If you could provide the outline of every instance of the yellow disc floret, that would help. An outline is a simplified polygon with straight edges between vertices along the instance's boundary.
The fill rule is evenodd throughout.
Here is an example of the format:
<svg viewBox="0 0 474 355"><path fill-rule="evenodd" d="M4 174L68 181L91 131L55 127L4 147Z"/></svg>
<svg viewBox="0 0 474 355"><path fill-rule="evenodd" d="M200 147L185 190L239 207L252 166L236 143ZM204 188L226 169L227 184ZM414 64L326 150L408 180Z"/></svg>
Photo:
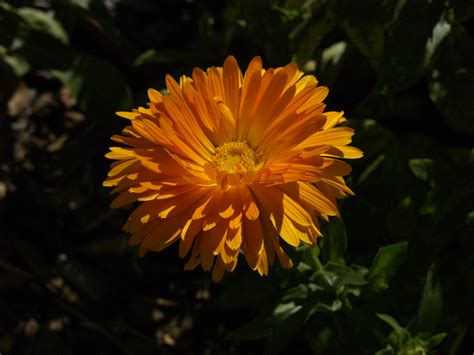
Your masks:
<svg viewBox="0 0 474 355"><path fill-rule="evenodd" d="M234 141L225 143L216 149L216 153L213 157L213 166L218 171L224 171L230 174L234 174L243 175L250 171L254 170L257 163L257 155L253 149L245 142L239 141Z"/></svg>

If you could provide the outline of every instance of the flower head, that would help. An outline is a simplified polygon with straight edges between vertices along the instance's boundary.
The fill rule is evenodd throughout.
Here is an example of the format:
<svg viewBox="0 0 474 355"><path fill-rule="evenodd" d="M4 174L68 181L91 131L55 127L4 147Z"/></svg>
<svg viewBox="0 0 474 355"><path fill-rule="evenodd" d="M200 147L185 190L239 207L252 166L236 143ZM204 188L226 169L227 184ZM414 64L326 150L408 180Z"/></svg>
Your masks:
<svg viewBox="0 0 474 355"><path fill-rule="evenodd" d="M180 258L190 254L185 270L201 265L204 270L212 270L213 280L220 280L224 272L234 270L241 252L251 268L265 276L276 256L284 268L291 268L292 262L282 247L281 239L291 246L297 246L302 242L313 245L320 236L320 220L339 215L336 200L352 193L342 177L350 173L352 167L337 158L361 158L362 151L348 145L354 132L351 128L337 126L344 121L343 112L326 112L323 102L329 89L319 86L315 76L304 75L295 64L264 70L259 56L253 59L243 75L234 57L229 56L222 67L211 67L205 72L198 68L194 69L191 77L182 76L178 84L170 75L166 77L167 94L150 89L148 107L116 113L132 123L112 139L127 147L111 147L107 157L114 160L104 186L115 186L112 192L119 194L112 203L112 207L120 207L136 201L141 203L129 217L123 229L132 234L129 244L140 245L141 256L150 250L159 251L178 241Z"/></svg>

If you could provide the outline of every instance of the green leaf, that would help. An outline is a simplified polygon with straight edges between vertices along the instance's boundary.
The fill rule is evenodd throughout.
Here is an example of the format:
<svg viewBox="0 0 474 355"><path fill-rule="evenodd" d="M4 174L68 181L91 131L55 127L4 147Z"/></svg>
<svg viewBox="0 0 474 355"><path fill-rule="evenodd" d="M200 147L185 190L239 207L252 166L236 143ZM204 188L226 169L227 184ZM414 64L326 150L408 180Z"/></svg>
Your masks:
<svg viewBox="0 0 474 355"><path fill-rule="evenodd" d="M383 54L384 40L384 35L386 23L390 20L391 10L391 6L383 5L379 0L367 0L363 2L355 2L351 0L339 0L332 3L334 7L334 11L339 23L343 26L352 42L359 50L364 55L371 58L378 58Z"/></svg>
<svg viewBox="0 0 474 355"><path fill-rule="evenodd" d="M317 285L313 284L309 283L311 284L301 284L295 287L291 288L287 290L282 298L283 303L284 302L288 302L307 299L311 293L312 293L318 288Z"/></svg>
<svg viewBox="0 0 474 355"><path fill-rule="evenodd" d="M380 248L378 251L366 277L369 282L370 288L376 291L380 291L388 287L388 282L395 274L399 265L404 261L409 242L401 242Z"/></svg>
<svg viewBox="0 0 474 355"><path fill-rule="evenodd" d="M11 6L4 2L0 2L0 44L6 48L10 47L16 36L17 31L20 24L20 18Z"/></svg>
<svg viewBox="0 0 474 355"><path fill-rule="evenodd" d="M278 305L273 312L274 317L279 320L284 320L301 309L301 306L296 304L293 302L289 302L287 303L283 303Z"/></svg>
<svg viewBox="0 0 474 355"><path fill-rule="evenodd" d="M335 43L322 50L320 58L319 64L315 61L316 70L316 74L319 80L325 83L331 88L335 83L335 81L345 63L345 59L348 52L348 43L345 41L340 41Z"/></svg>
<svg viewBox="0 0 474 355"><path fill-rule="evenodd" d="M443 310L443 293L440 282L437 279L434 274L434 265L432 265L428 272L424 288L422 297L416 318L414 320L409 326L410 332L414 334L422 332L432 332L436 327L441 318Z"/></svg>
<svg viewBox="0 0 474 355"><path fill-rule="evenodd" d="M474 211L471 211L467 213L465 224L467 225L474 226Z"/></svg>
<svg viewBox="0 0 474 355"><path fill-rule="evenodd" d="M30 28L43 32L57 39L64 44L68 44L69 40L68 36L62 25L51 15L37 9L28 7L18 8L17 12Z"/></svg>
<svg viewBox="0 0 474 355"><path fill-rule="evenodd" d="M391 346L389 345L384 349L380 350L375 353L374 355L391 355L395 354L395 352Z"/></svg>
<svg viewBox="0 0 474 355"><path fill-rule="evenodd" d="M431 337L428 341L428 347L430 348L434 348L440 344L445 338L447 335L447 333L440 333Z"/></svg>
<svg viewBox="0 0 474 355"><path fill-rule="evenodd" d="M474 42L461 26L454 26L446 42L442 47L439 58L435 64L428 84L429 96L433 102L445 118L447 124L454 130L464 133L474 133L474 102L471 93L474 92Z"/></svg>
<svg viewBox="0 0 474 355"><path fill-rule="evenodd" d="M433 351L445 337L447 333L442 333L432 336L428 333L420 333L415 336L411 338L403 344L402 344L397 354L404 355L432 354Z"/></svg>
<svg viewBox="0 0 474 355"><path fill-rule="evenodd" d="M67 0L66 2L70 3L69 4L85 10L90 10L91 5L93 2L93 0Z"/></svg>
<svg viewBox="0 0 474 355"><path fill-rule="evenodd" d="M73 48L66 46L55 38L37 29L21 26L12 46L12 55L18 56L43 69L51 69L51 73L57 77L70 91L77 100L80 109L95 117L111 117L113 112L125 108L129 109L132 104L131 91L121 73L111 64L101 59L88 55L76 52Z"/></svg>
<svg viewBox="0 0 474 355"><path fill-rule="evenodd" d="M442 18L438 22L433 29L433 33L431 38L427 41L425 52L425 65L429 65L433 58L436 52L440 45L446 37L451 31L451 26L446 20L443 15Z"/></svg>
<svg viewBox="0 0 474 355"><path fill-rule="evenodd" d="M393 134L387 129L372 119L366 119L358 121L351 121L351 126L355 129L357 133L354 137L354 145L361 148L364 152L365 159L374 159L381 156L385 156L387 146L393 141ZM371 105L371 110L374 108ZM364 180L363 178L358 180Z"/></svg>
<svg viewBox="0 0 474 355"><path fill-rule="evenodd" d="M283 297L278 305L274 309L271 314L266 311L247 324L240 328L229 333L227 337L234 340L248 340L264 338L268 338L267 349L269 353L278 353L289 342L291 338L315 313L321 312L335 312L342 308L342 302L332 296L330 297L321 292L315 293L319 288L313 284L306 285L302 284L288 290Z"/></svg>
<svg viewBox="0 0 474 355"><path fill-rule="evenodd" d="M378 317L392 327L393 331L394 330L397 337L397 342L399 347L409 339L410 339L410 333L404 328L400 326L396 320L392 317L386 314L376 314L377 316Z"/></svg>
<svg viewBox="0 0 474 355"><path fill-rule="evenodd" d="M226 338L238 341L241 340L249 340L260 339L271 335L274 322L273 318L268 318L264 316L259 316L240 328L234 330L227 334Z"/></svg>
<svg viewBox="0 0 474 355"><path fill-rule="evenodd" d="M315 1L308 0L310 1L304 1L300 9L303 20L298 23L288 35L294 46L294 56L297 62L300 66L304 66L308 61L314 58L315 51L319 46L325 35L333 29L335 24L334 12L330 10L327 2Z"/></svg>
<svg viewBox="0 0 474 355"><path fill-rule="evenodd" d="M44 69L67 69L78 55L74 49L62 43L55 38L41 31L39 31L23 25L24 26L20 26L11 47L11 53L24 58L32 64Z"/></svg>
<svg viewBox="0 0 474 355"><path fill-rule="evenodd" d="M302 251L302 255L301 260L297 267L300 272L311 270L315 271L322 267L321 263L319 259L319 256L321 252L319 245L310 246L306 245L301 246L297 249Z"/></svg>
<svg viewBox="0 0 474 355"><path fill-rule="evenodd" d="M426 57L425 48L428 41L432 36L434 27L441 17L444 6L442 1L411 0L402 3L405 5L400 8L394 17L388 29L385 41L384 52L381 58L378 70L377 91L381 93L399 91L408 88L418 81L423 74L426 66Z"/></svg>
<svg viewBox="0 0 474 355"><path fill-rule="evenodd" d="M432 178L433 170L433 160L431 159L411 159L409 162L409 166L413 174L418 178L423 181L427 182Z"/></svg>
<svg viewBox="0 0 474 355"><path fill-rule="evenodd" d="M350 267L338 264L333 262L328 262L324 267L325 272L330 273L331 277L331 283L333 287L337 289L342 286L361 286L366 284L367 282L361 274Z"/></svg>
<svg viewBox="0 0 474 355"><path fill-rule="evenodd" d="M307 320L307 310L300 308L293 308L278 316L278 321L273 324L272 328L271 337L267 341L266 347L267 353L274 354L281 352L290 341L294 334L300 330Z"/></svg>
<svg viewBox="0 0 474 355"><path fill-rule="evenodd" d="M309 340L313 354L327 354L329 349L331 345L334 345L335 336L336 336L334 331L331 327L327 326L317 332L314 336L311 336Z"/></svg>
<svg viewBox="0 0 474 355"><path fill-rule="evenodd" d="M291 32L301 20L300 18L293 18L294 12L289 9L291 16L288 16L288 12L278 6L276 1L270 0L262 0L258 1L250 0L239 0L241 18L239 22L242 27L247 30L252 39L262 48L267 58L268 64L272 65L288 63L291 58L291 46L289 36Z"/></svg>
<svg viewBox="0 0 474 355"><path fill-rule="evenodd" d="M120 41L119 35L116 27L115 26L116 21L112 17L112 12L107 7L104 1L92 0L62 0L57 2L57 10L63 17L73 21L81 20L87 23L91 23L100 32L100 36L98 40L102 42L104 40L109 43L106 45L119 45Z"/></svg>
<svg viewBox="0 0 474 355"><path fill-rule="evenodd" d="M77 100L79 107L84 111L98 118L110 117L114 111L131 107L132 103L131 92L125 80L117 69L110 64L100 59L86 55L80 55L74 61L71 67L63 71L56 70L52 73L69 89L71 93Z"/></svg>
<svg viewBox="0 0 474 355"><path fill-rule="evenodd" d="M366 284L367 282L361 274L357 271L347 266L337 264L333 262L328 262L324 267L324 268L317 271L311 276L310 280L314 282L324 289L328 291L333 291L338 289L343 286L361 286Z"/></svg>
<svg viewBox="0 0 474 355"><path fill-rule="evenodd" d="M151 63L160 64L192 63L197 66L200 63L204 63L207 61L212 60L213 57L207 53L192 52L188 50L164 50L158 51L155 49L149 49L139 55L134 61L133 66L140 66Z"/></svg>
<svg viewBox="0 0 474 355"><path fill-rule="evenodd" d="M466 68L460 69L454 72L450 71L441 73L434 70L429 87L430 96L433 101L446 117L446 122L454 129L461 132L465 131L470 132L474 132L474 120L472 120L474 113L474 106L472 100L468 97L468 93L474 92L474 71Z"/></svg>
<svg viewBox="0 0 474 355"><path fill-rule="evenodd" d="M20 77L26 74L30 69L30 65L26 59L20 56L11 55L7 55L2 58L13 70L18 77Z"/></svg>
<svg viewBox="0 0 474 355"><path fill-rule="evenodd" d="M314 314L320 312L335 312L339 311L342 307L342 300L333 298L329 300L323 302L322 298L317 300L316 304L311 307L309 312L307 314L307 319L308 319Z"/></svg>
<svg viewBox="0 0 474 355"><path fill-rule="evenodd" d="M293 302L283 303L277 306L271 315L261 315L242 327L229 333L227 337L234 340L244 340L259 339L265 337L272 337L276 343L278 337L287 337L288 333L292 333L301 327L305 320L305 312L301 312L303 306L297 305Z"/></svg>
<svg viewBox="0 0 474 355"><path fill-rule="evenodd" d="M345 263L344 258L344 254L347 247L347 237L343 223L340 219L332 218L328 225L328 230L325 237L321 241L321 255L323 262L332 262L344 265Z"/></svg>

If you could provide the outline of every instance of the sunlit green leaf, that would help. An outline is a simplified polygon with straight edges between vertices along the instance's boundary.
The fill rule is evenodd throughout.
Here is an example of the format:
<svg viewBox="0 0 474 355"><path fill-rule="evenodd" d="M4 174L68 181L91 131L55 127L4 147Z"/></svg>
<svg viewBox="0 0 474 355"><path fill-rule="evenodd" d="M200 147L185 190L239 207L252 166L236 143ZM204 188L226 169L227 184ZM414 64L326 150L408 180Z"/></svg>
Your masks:
<svg viewBox="0 0 474 355"><path fill-rule="evenodd" d="M425 56L425 65L429 65L433 58L438 48L443 41L450 32L451 30L451 26L446 20L443 16L433 29L433 33L431 38L428 41L426 45Z"/></svg>

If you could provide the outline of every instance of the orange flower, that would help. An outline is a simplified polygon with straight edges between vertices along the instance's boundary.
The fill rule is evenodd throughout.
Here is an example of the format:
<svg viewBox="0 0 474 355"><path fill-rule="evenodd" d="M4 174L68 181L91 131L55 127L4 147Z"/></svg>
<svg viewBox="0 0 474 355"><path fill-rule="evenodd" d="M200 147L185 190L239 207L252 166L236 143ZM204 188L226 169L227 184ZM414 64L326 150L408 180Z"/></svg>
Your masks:
<svg viewBox="0 0 474 355"><path fill-rule="evenodd" d="M226 271L233 271L241 252L252 269L265 276L276 255L284 268L291 268L292 262L281 246L280 237L291 246L297 246L302 242L313 245L321 235L319 220L338 215L336 200L352 193L341 177L350 173L352 167L337 158L361 158L362 151L349 146L353 132L352 128L335 126L345 121L342 112L324 112L325 106L322 102L328 93L328 89L317 85L316 77L302 74L295 64L265 70L259 57L253 58L243 76L234 57L229 56L222 67L211 67L205 72L198 68L194 69L191 78L182 75L178 84L170 75L166 77L167 94L150 89L148 108L139 107L131 112L117 112L119 116L129 119L132 124L111 139L129 147L112 147L106 157L115 160L103 186L115 186L112 192L120 194L111 204L115 208L137 201L141 203L130 216L123 229L132 234L130 245L140 245L141 256L150 250L160 251L178 240L180 258L192 254L184 269L193 269L200 264L205 271L212 270L212 279L218 282Z"/></svg>

